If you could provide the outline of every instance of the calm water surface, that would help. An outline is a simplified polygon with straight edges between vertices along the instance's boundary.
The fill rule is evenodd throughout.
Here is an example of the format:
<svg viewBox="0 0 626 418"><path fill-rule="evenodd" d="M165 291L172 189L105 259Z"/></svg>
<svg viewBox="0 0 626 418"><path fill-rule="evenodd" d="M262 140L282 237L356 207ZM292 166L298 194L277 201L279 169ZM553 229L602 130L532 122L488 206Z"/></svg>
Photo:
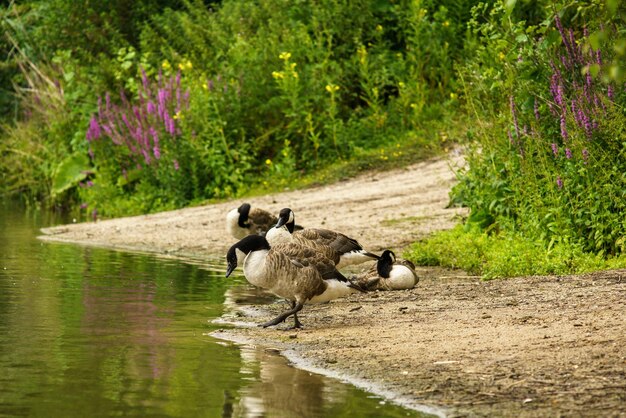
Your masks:
<svg viewBox="0 0 626 418"><path fill-rule="evenodd" d="M216 260L196 265L146 255L37 241L39 228L65 221L51 215L24 211L12 205L0 203L0 416L71 416L274 417L392 417L419 416L415 412L382 402L380 398L346 384L288 366L282 357L251 347L241 347L221 342L207 335L219 326L209 322L222 314L225 292L248 287L243 279L228 280L223 277L224 268Z"/></svg>

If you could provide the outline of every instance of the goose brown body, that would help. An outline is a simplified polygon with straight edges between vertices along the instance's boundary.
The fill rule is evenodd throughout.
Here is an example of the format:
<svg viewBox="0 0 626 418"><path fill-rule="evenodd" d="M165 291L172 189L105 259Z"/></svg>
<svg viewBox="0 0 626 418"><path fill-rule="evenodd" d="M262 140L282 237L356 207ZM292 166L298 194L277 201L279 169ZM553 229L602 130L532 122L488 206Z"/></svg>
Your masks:
<svg viewBox="0 0 626 418"><path fill-rule="evenodd" d="M311 248L294 243L281 244L271 247L265 238L260 236L248 236L232 246L227 255L228 266L227 277L238 264L243 264L244 275L251 284L265 289L291 302L293 308L262 326L275 325L283 321L289 316L294 315L295 326L300 327L296 314L307 302L325 302L361 290L351 283L336 269L333 261Z"/></svg>
<svg viewBox="0 0 626 418"><path fill-rule="evenodd" d="M269 212L260 208L254 207L247 203L245 203L240 206L230 211L226 217L226 228L230 235L237 239L240 239L252 234L263 235L274 225L277 223L278 219L276 216Z"/></svg>
<svg viewBox="0 0 626 418"><path fill-rule="evenodd" d="M278 223L266 233L266 237L271 245L275 245L283 243L294 243L313 248L322 253L327 257L334 260L338 269L352 264L356 264L375 259L378 259L378 256L365 250L356 240L338 232L326 229L314 228L305 228L301 230L294 230L295 218L293 212L288 207L280 211Z"/></svg>

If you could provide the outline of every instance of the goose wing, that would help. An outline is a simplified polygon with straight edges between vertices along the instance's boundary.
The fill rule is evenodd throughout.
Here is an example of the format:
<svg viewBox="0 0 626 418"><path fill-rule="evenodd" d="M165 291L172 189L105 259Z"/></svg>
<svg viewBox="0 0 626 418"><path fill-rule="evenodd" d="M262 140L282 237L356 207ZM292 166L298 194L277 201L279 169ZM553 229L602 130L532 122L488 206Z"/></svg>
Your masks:
<svg viewBox="0 0 626 418"><path fill-rule="evenodd" d="M326 280L335 279L342 281L348 281L335 267L335 262L327 257L316 248L298 244L296 243L289 243L287 244L279 244L273 247L274 250L287 256L295 266L300 265L304 267L311 267L318 271L322 278Z"/></svg>
<svg viewBox="0 0 626 418"><path fill-rule="evenodd" d="M293 237L293 242L295 243L311 249L316 253L319 254L333 262L334 265L337 265L340 261L341 257L341 253L329 246L319 242L307 239L296 234Z"/></svg>
<svg viewBox="0 0 626 418"><path fill-rule="evenodd" d="M378 264L374 263L367 269L358 274L352 276L350 279L351 282L356 284L363 289L368 290L373 290L377 289L380 283L381 278L377 270L377 265Z"/></svg>
<svg viewBox="0 0 626 418"><path fill-rule="evenodd" d="M363 250L363 248L356 240L345 235L331 230L315 228L306 228L294 234L302 237L328 246L336 250L341 254L344 254L350 252Z"/></svg>
<svg viewBox="0 0 626 418"><path fill-rule="evenodd" d="M255 231L257 233L263 233L267 232L270 228L278 222L278 218L272 214L262 209L258 208L251 208L248 217L250 225L250 229Z"/></svg>

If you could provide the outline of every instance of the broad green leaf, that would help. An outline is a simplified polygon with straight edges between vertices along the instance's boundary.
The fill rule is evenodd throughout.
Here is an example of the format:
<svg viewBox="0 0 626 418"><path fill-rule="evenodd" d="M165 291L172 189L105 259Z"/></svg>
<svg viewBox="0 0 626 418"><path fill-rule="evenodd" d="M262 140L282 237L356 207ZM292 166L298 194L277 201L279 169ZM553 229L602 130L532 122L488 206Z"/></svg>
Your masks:
<svg viewBox="0 0 626 418"><path fill-rule="evenodd" d="M619 1L617 0L606 0L606 5L611 14L615 14L617 12L618 4L619 6Z"/></svg>
<svg viewBox="0 0 626 418"><path fill-rule="evenodd" d="M86 178L88 172L91 168L89 165L89 160L87 156L83 154L73 154L61 162L57 167L55 171L55 175L53 179L51 192L53 196L57 195L74 186Z"/></svg>
<svg viewBox="0 0 626 418"><path fill-rule="evenodd" d="M507 14L510 15L513 11L517 2L517 0L505 0L505 6Z"/></svg>
<svg viewBox="0 0 626 418"><path fill-rule="evenodd" d="M604 36L604 32L600 30L593 33L589 36L589 42L592 48L596 50L600 48L602 40L603 40Z"/></svg>
<svg viewBox="0 0 626 418"><path fill-rule="evenodd" d="M589 73L594 77L596 77L598 74L600 70L600 65L598 64L592 64L586 68Z"/></svg>

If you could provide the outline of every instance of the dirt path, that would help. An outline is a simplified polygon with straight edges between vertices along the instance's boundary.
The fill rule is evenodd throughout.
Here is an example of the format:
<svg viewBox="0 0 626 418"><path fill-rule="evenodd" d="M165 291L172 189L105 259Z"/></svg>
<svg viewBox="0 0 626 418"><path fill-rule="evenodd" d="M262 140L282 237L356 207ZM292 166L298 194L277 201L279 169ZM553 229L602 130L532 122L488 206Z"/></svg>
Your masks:
<svg viewBox="0 0 626 418"><path fill-rule="evenodd" d="M362 294L328 304L306 306L300 317L306 328L298 332L244 327L222 333L223 338L251 340L281 349L310 366L384 388L387 396L404 402L446 407L449 416L626 416L626 270L571 277L528 277L486 282L454 272L435 269L420 269L421 281L414 290ZM338 229L356 238L372 252L387 248L401 251L404 246L434 230L451 227L462 210L445 208L454 176L449 167L462 163L456 156L450 160L433 160L391 172L368 174L339 184L248 199L253 204L276 212L284 207L292 207L300 224ZM223 219L227 211L244 201L236 201L151 215L48 228L43 239L151 252L196 258L223 254L234 241L224 233ZM238 301L233 307L233 318L257 324L284 309L284 305L245 306L243 295L229 295Z"/></svg>

